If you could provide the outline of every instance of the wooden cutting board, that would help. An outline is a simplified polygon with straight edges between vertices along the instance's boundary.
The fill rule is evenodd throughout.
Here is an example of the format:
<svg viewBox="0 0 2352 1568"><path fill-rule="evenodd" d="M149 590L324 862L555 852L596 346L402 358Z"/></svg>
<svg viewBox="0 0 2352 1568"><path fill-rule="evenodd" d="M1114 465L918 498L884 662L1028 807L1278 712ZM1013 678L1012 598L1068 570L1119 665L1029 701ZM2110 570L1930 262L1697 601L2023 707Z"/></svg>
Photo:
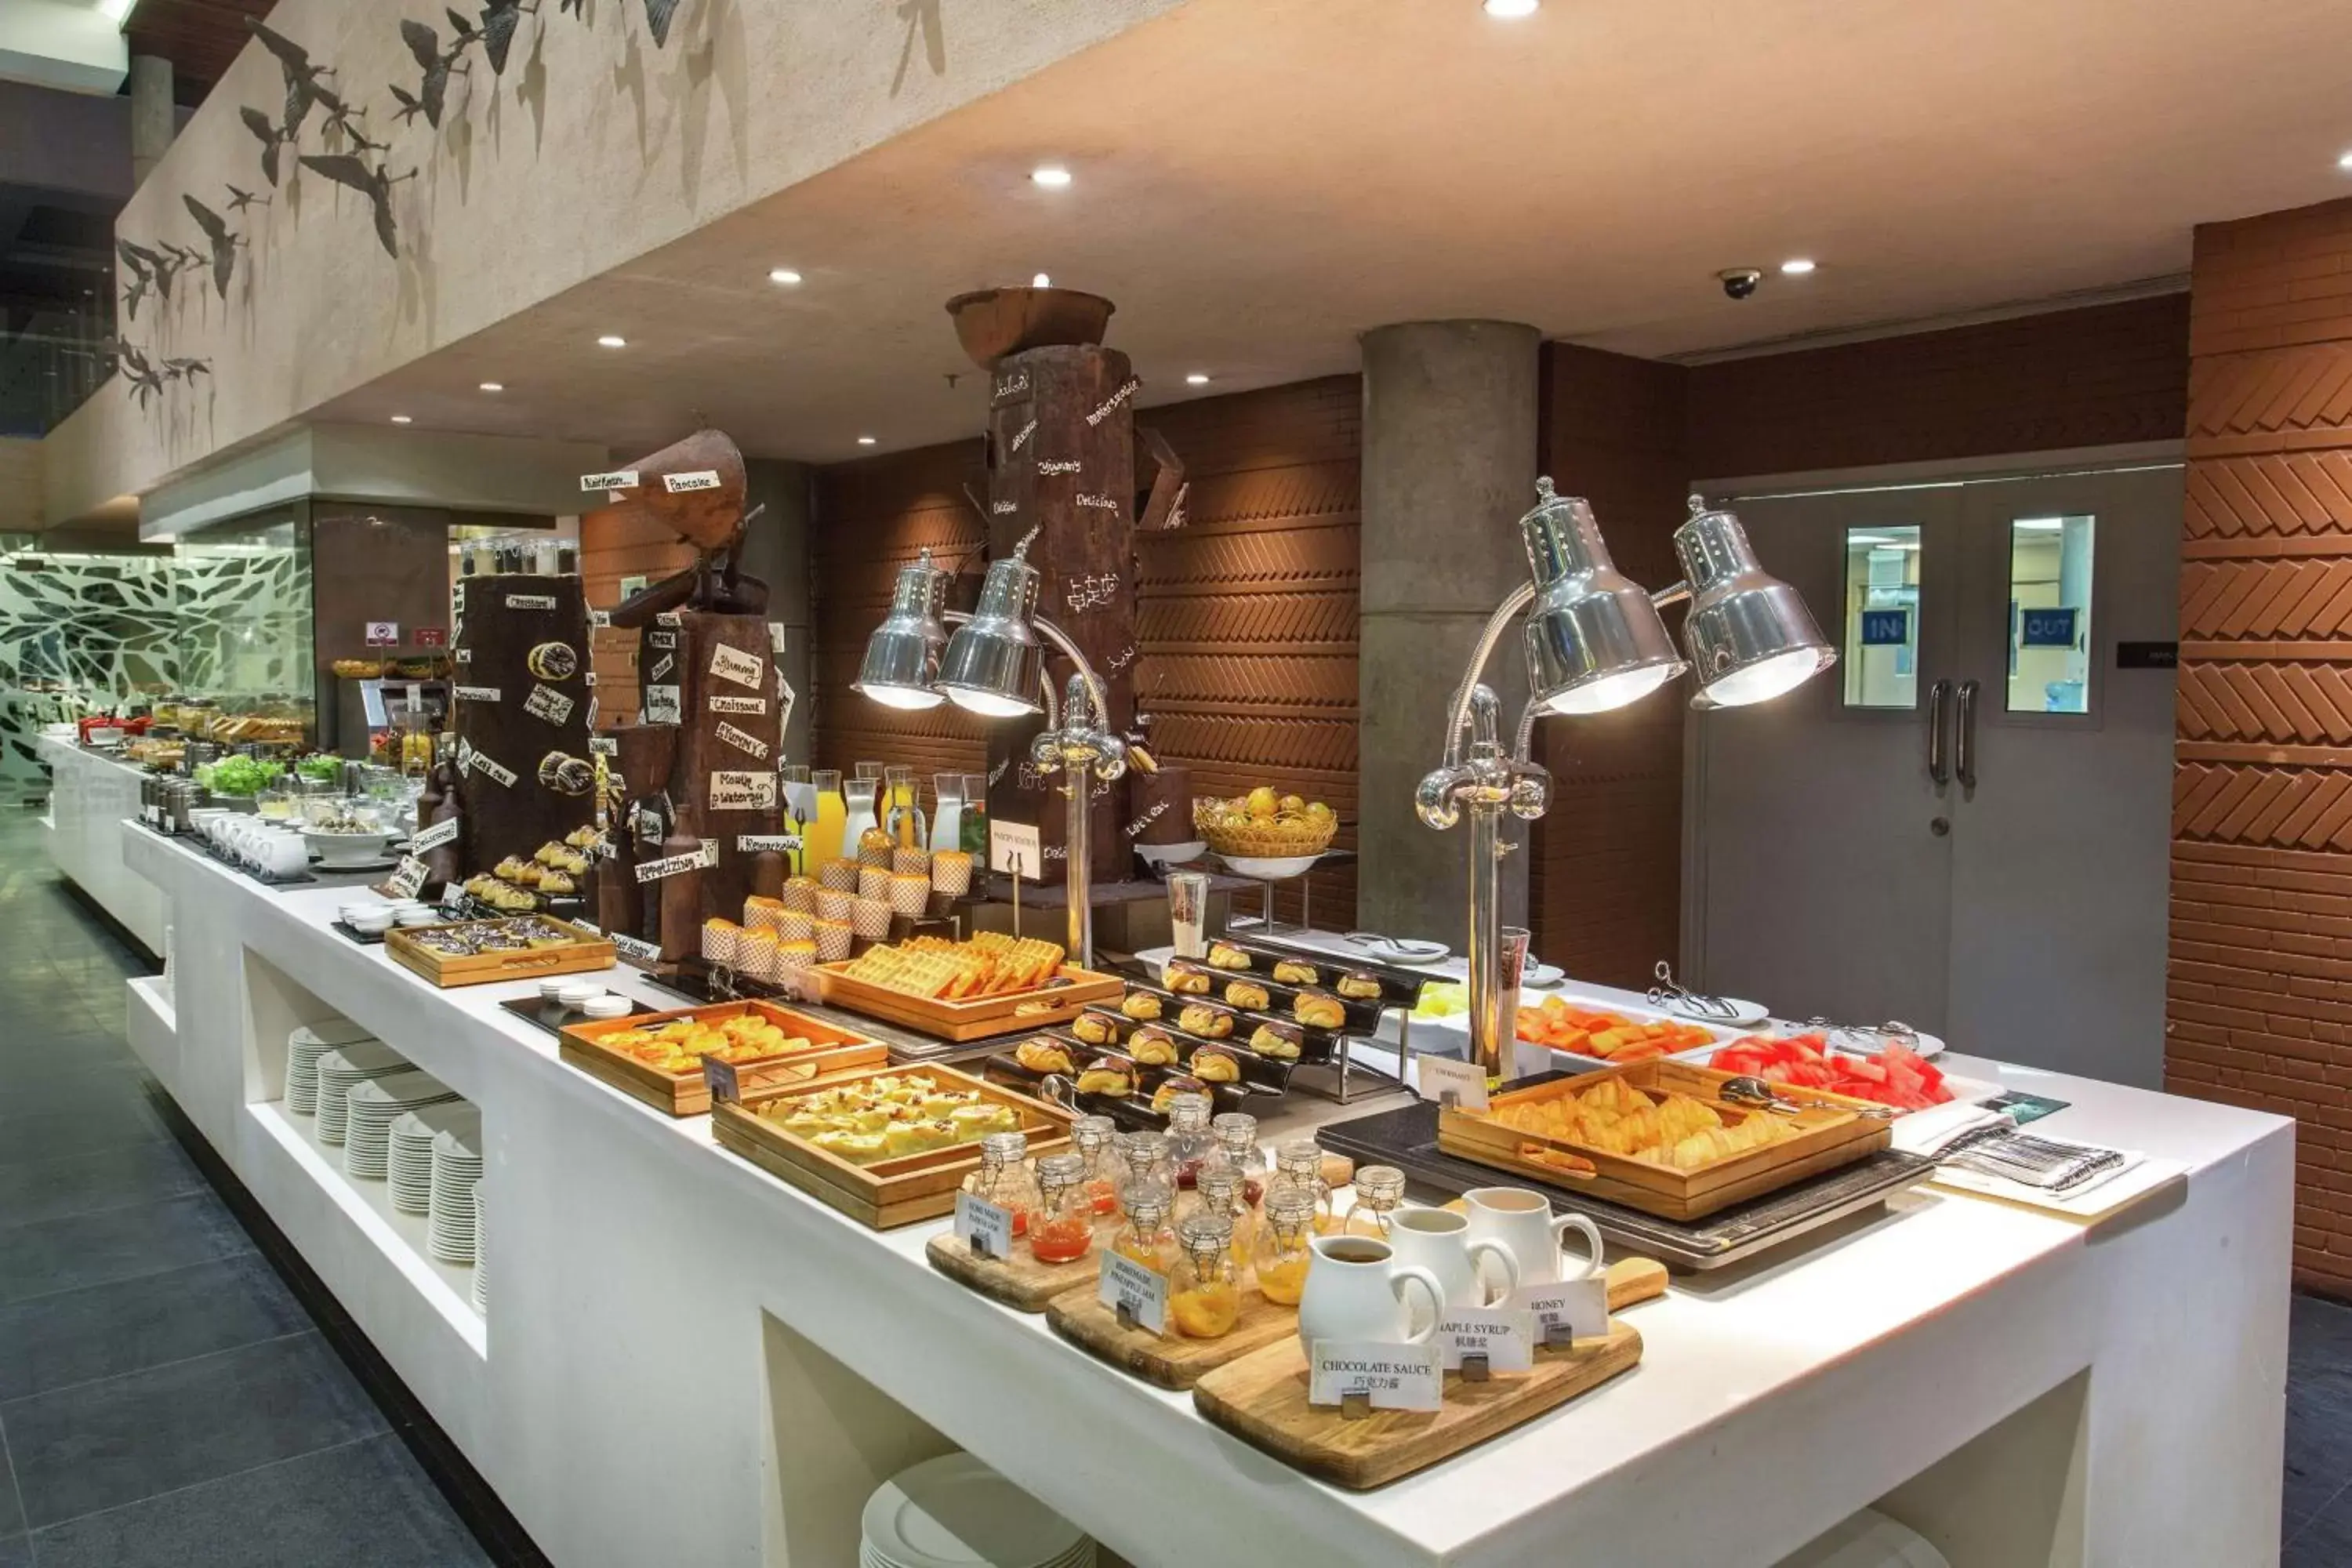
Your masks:
<svg viewBox="0 0 2352 1568"><path fill-rule="evenodd" d="M1348 1420L1335 1408L1308 1405L1308 1365L1295 1335L1206 1373L1192 1389L1195 1405L1204 1418L1305 1472L1348 1489L1372 1489L1460 1453L1556 1407L1639 1363L1642 1338L1634 1328L1612 1318L1607 1335L1576 1341L1567 1350L1538 1350L1534 1372L1473 1384L1445 1373L1444 1406L1436 1413L1376 1411L1362 1419Z"/></svg>
<svg viewBox="0 0 2352 1568"><path fill-rule="evenodd" d="M926 1245L926 1258L934 1268L993 1300L1024 1312L1044 1312L1052 1300L1082 1285L1089 1293L1096 1289L1098 1263L1095 1251L1067 1264L1042 1265L1031 1258L1024 1244L1016 1241L1013 1257L1002 1259L976 1255L950 1230L932 1237Z"/></svg>

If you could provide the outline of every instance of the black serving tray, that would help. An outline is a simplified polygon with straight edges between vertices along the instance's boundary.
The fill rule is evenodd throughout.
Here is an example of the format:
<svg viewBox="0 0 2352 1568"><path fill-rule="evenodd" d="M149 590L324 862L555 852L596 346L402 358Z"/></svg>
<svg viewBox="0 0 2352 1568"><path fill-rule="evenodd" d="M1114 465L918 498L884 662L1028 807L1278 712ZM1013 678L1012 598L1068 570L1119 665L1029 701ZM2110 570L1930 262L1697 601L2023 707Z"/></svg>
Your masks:
<svg viewBox="0 0 2352 1568"><path fill-rule="evenodd" d="M362 932L339 918L330 922L331 929L350 941L362 945L379 946L384 944L386 932Z"/></svg>
<svg viewBox="0 0 2352 1568"><path fill-rule="evenodd" d="M1276 1095L1287 1090L1292 1074L1299 1063L1265 1057L1250 1049L1244 1040L1209 1041L1178 1029L1166 1019L1149 1025L1129 1019L1105 1006L1088 1005L1079 1016L1100 1019L1112 1026L1112 1037L1107 1044L1089 1044L1076 1034L1075 1021L1036 1032L1053 1035L1072 1044L1075 1049L1090 1052L1107 1051L1124 1057L1129 1055L1125 1045L1142 1027L1158 1027L1168 1036L1179 1052L1179 1063L1187 1068L1196 1048L1213 1046L1234 1057L1242 1068L1242 1081ZM1146 1072L1167 1072L1172 1068L1143 1068Z"/></svg>
<svg viewBox="0 0 2352 1568"><path fill-rule="evenodd" d="M1314 964L1323 980L1322 989L1330 990L1339 974L1360 970L1381 979L1383 988L1382 1005L1410 1008L1419 1003L1423 986L1431 983L1459 984L1433 971L1380 961L1365 955L1338 955L1321 949L1286 942L1277 936L1227 932L1209 940L1226 943L1269 962L1248 972L1217 971L1221 973L1244 974L1265 981L1271 973L1273 959L1286 960Z"/></svg>
<svg viewBox="0 0 2352 1568"><path fill-rule="evenodd" d="M1214 997L1178 994L1151 983L1129 978L1126 982L1127 993L1147 992L1162 998L1162 1017L1156 1021L1180 1041L1223 1045L1252 1056L1246 1042L1257 1024L1276 1024L1299 1031L1302 1052L1296 1065L1329 1065L1345 1047L1346 1031L1318 1028L1301 1025L1294 1018L1270 1011L1234 1008ZM1234 1016L1235 1027L1224 1041L1209 1040L1179 1028L1175 1021L1184 1005L1210 1003ZM1090 1010L1117 1012L1116 1005L1106 1005Z"/></svg>
<svg viewBox="0 0 2352 1568"><path fill-rule="evenodd" d="M1069 1086L1066 1095L1055 1092L1048 1081L1061 1076L1040 1074L1020 1064L1009 1048L989 1058L981 1065L983 1076L1009 1089L1060 1105L1075 1112L1107 1114L1128 1129L1166 1130L1167 1116L1151 1109L1152 1095L1170 1077L1190 1077L1174 1068L1142 1066L1114 1048L1089 1047L1053 1030L1039 1030L1023 1038L1049 1034L1069 1047L1075 1061L1080 1066L1106 1055L1128 1061L1139 1085L1134 1096L1118 1097L1076 1092L1074 1077L1062 1081ZM1254 1092L1247 1084L1204 1083L1215 1112L1255 1111L1271 1092Z"/></svg>
<svg viewBox="0 0 2352 1568"><path fill-rule="evenodd" d="M1685 1270L1706 1271L1780 1246L1850 1213L1882 1203L1892 1194L1929 1179L1936 1166L1932 1160L1890 1149L1697 1220L1680 1223L1576 1193L1524 1174L1502 1172L1444 1152L1438 1143L1439 1105L1425 1101L1318 1128L1315 1138L1327 1151L1349 1155L1358 1165L1384 1164L1400 1167L1415 1182L1457 1195L1474 1187L1509 1184L1543 1192L1558 1213L1580 1213L1591 1217L1610 1242ZM1549 1074L1514 1082L1518 1087L1570 1074Z"/></svg>
<svg viewBox="0 0 2352 1568"><path fill-rule="evenodd" d="M1213 988L1208 994L1179 993L1193 1000L1212 1001L1231 1008L1237 1005L1225 1001L1226 987L1236 982L1254 984L1269 993L1269 1005L1254 1012L1295 1023L1292 1006L1300 994L1312 990L1341 1005L1344 1023L1336 1032L1368 1037L1377 1032L1386 1000L1342 997L1329 985L1308 986L1270 980L1270 973L1225 971L1208 966L1204 962L1171 959L1163 967L1159 985L1171 989L1168 974L1179 969L1209 975Z"/></svg>
<svg viewBox="0 0 2352 1568"><path fill-rule="evenodd" d="M552 1035L559 1034L564 1026L593 1021L603 1022L611 1020L592 1020L578 1009L536 996L502 1001L500 1005L505 1010ZM621 1016L635 1017L658 1013L661 1009L633 998L629 1013Z"/></svg>

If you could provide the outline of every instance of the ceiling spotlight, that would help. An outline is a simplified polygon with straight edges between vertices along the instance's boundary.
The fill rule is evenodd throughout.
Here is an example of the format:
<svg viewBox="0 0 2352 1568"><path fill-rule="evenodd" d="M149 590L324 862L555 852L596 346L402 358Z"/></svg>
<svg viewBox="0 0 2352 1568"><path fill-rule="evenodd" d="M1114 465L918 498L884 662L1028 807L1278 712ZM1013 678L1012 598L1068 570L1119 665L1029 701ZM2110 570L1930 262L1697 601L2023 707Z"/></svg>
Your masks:
<svg viewBox="0 0 2352 1568"><path fill-rule="evenodd" d="M1032 286L1035 288L1048 288L1052 286L1052 281L1050 276L1043 271L1034 275L1032 280Z"/></svg>
<svg viewBox="0 0 2352 1568"><path fill-rule="evenodd" d="M798 271L786 268L775 268L769 272L768 276L770 282L782 286L797 285L803 281L802 276Z"/></svg>
<svg viewBox="0 0 2352 1568"><path fill-rule="evenodd" d="M1042 187L1052 189L1066 188L1072 184L1072 176L1067 168L1057 165L1041 165L1033 170L1031 176L1033 183Z"/></svg>
<svg viewBox="0 0 2352 1568"><path fill-rule="evenodd" d="M1520 19L1532 16L1538 8L1540 0L1483 0L1483 8L1487 16L1501 19Z"/></svg>
<svg viewBox="0 0 2352 1568"><path fill-rule="evenodd" d="M1207 374L1196 372L1188 374L1184 378L1187 384L1195 386L1207 384L1211 378Z"/></svg>
<svg viewBox="0 0 2352 1568"><path fill-rule="evenodd" d="M404 414L396 414L389 417L393 424L404 426L413 423L412 416Z"/></svg>
<svg viewBox="0 0 2352 1568"><path fill-rule="evenodd" d="M604 334L596 339L598 345L609 349L619 349L626 346L626 341L624 337L614 334Z"/></svg>
<svg viewBox="0 0 2352 1568"><path fill-rule="evenodd" d="M856 444L868 447L876 445L877 438L869 435L863 435L856 437Z"/></svg>
<svg viewBox="0 0 2352 1568"><path fill-rule="evenodd" d="M2337 163L2337 167L2342 170L2352 171L2352 151L2347 151L2339 156Z"/></svg>
<svg viewBox="0 0 2352 1568"><path fill-rule="evenodd" d="M492 394L502 393L505 389L503 384L496 381L485 381L479 384L478 390L484 393Z"/></svg>
<svg viewBox="0 0 2352 1568"><path fill-rule="evenodd" d="M1801 276L1812 273L1816 268L1816 263L1810 258L1795 258L1786 260L1780 264L1780 270L1784 276Z"/></svg>

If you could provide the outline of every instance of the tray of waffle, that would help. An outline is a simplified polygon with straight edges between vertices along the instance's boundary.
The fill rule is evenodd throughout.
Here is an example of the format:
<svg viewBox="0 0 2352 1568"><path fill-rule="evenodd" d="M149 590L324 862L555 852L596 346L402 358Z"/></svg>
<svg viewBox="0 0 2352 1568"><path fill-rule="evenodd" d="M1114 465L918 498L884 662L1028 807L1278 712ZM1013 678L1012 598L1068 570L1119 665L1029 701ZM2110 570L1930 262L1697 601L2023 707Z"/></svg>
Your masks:
<svg viewBox="0 0 2352 1568"><path fill-rule="evenodd" d="M984 932L960 942L935 936L916 936L898 944L879 943L855 959L814 966L820 1001L954 1040L979 1039L1065 1022L1087 1003L1119 996L1123 984L1118 976L1087 971L1065 963L1065 950L1050 942Z"/></svg>

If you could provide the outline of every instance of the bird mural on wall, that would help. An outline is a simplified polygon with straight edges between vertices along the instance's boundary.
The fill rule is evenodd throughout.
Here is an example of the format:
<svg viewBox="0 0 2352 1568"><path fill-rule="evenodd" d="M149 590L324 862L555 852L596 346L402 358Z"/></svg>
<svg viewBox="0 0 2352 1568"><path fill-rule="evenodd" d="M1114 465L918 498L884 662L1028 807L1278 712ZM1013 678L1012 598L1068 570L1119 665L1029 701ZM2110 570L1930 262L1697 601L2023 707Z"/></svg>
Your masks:
<svg viewBox="0 0 2352 1568"><path fill-rule="evenodd" d="M169 304L171 282L180 268L177 261L157 251L125 239L118 240L118 254L138 278L146 282L163 303Z"/></svg>
<svg viewBox="0 0 2352 1568"><path fill-rule="evenodd" d="M657 48L665 47L672 22L680 4L680 0L644 0L646 22Z"/></svg>
<svg viewBox="0 0 2352 1568"><path fill-rule="evenodd" d="M242 106L239 111L243 122L253 136L262 143L261 168L269 185L274 189L279 184L279 150L293 141L295 132L274 124L258 110L249 106Z"/></svg>
<svg viewBox="0 0 2352 1568"><path fill-rule="evenodd" d="M334 182L363 194L371 201L376 233L387 255L398 258L396 229L390 205L391 185L416 176L416 170L399 176L389 175L388 164L368 165L363 160L348 154L304 155L299 160L304 166Z"/></svg>
<svg viewBox="0 0 2352 1568"><path fill-rule="evenodd" d="M462 42L445 55L441 50L438 35L429 24L405 18L399 24L402 37L423 74L418 91L413 96L395 85L391 89L401 107L395 118L404 124L421 112L430 126L437 129L441 124L450 75L465 50Z"/></svg>
<svg viewBox="0 0 2352 1568"><path fill-rule="evenodd" d="M196 375L210 375L210 362L201 358L167 358L159 369L160 379L165 383L184 381L192 384Z"/></svg>
<svg viewBox="0 0 2352 1568"><path fill-rule="evenodd" d="M333 68L313 65L306 50L257 18L248 18L248 25L255 36L280 63L288 90L284 109L284 124L289 139L299 127L314 104L323 102L339 109L341 100L321 85L321 79L334 76Z"/></svg>
<svg viewBox="0 0 2352 1568"><path fill-rule="evenodd" d="M126 318L135 322L139 305L148 294L154 291L154 274L146 258L151 253L127 240L118 240L118 254L131 275L131 280L125 293Z"/></svg>
<svg viewBox="0 0 2352 1568"><path fill-rule="evenodd" d="M233 215L244 212L247 208L257 205L267 206L271 205L270 198L259 196L254 193L246 191L231 184L227 184L226 187L229 194L228 211Z"/></svg>
<svg viewBox="0 0 2352 1568"><path fill-rule="evenodd" d="M152 396L160 395L164 388L162 375L140 350L127 344L116 345L116 359L122 374L129 382L141 407L144 408Z"/></svg>
<svg viewBox="0 0 2352 1568"><path fill-rule="evenodd" d="M183 195L184 203L207 238L210 247L210 263L216 291L221 299L226 300L234 270L238 237L231 233L222 216L192 195Z"/></svg>
<svg viewBox="0 0 2352 1568"><path fill-rule="evenodd" d="M537 14L539 4L524 6L520 0L489 0L481 11L480 37L494 74L503 75L510 47L521 16Z"/></svg>

